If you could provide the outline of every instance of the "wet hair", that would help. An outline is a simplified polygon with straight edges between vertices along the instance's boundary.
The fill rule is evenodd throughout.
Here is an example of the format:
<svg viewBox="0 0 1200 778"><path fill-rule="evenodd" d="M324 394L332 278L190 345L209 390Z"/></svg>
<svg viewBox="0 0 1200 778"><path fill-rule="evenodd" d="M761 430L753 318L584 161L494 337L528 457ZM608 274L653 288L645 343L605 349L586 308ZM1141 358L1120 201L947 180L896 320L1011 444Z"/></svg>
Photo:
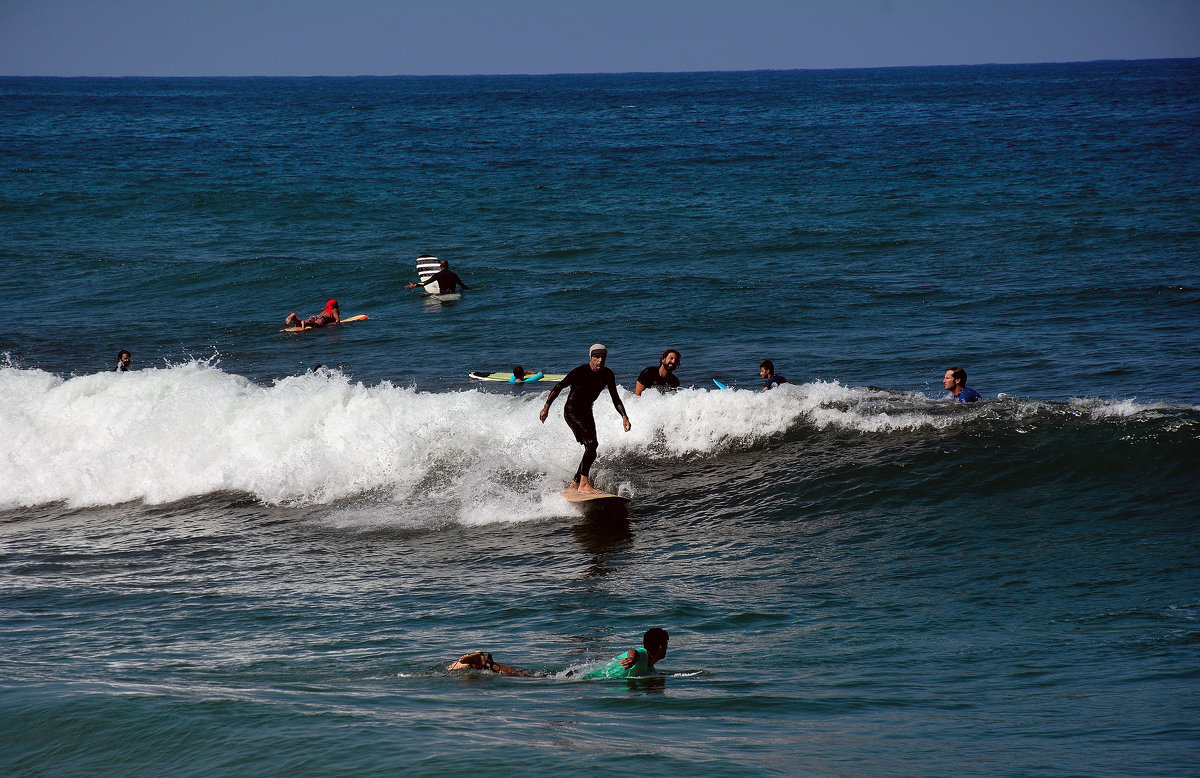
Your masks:
<svg viewBox="0 0 1200 778"><path fill-rule="evenodd" d="M131 359L131 353L127 350L123 349L118 352L117 358L119 362L124 356L129 356Z"/></svg>
<svg viewBox="0 0 1200 778"><path fill-rule="evenodd" d="M512 372L515 377L519 380L523 378L525 374L525 369L521 365L517 365L512 368Z"/></svg>
<svg viewBox="0 0 1200 778"><path fill-rule="evenodd" d="M956 383L961 383L965 385L967 378L967 374L964 368L960 366L955 366L948 369L948 370L952 375Z"/></svg>
<svg viewBox="0 0 1200 778"><path fill-rule="evenodd" d="M667 631L660 628L652 628L644 633L643 642L643 647L652 651L656 649L667 645L669 638Z"/></svg>
<svg viewBox="0 0 1200 778"><path fill-rule="evenodd" d="M768 359L763 361L760 365L760 369L766 368L773 375L775 371L774 363Z"/></svg>
<svg viewBox="0 0 1200 778"><path fill-rule="evenodd" d="M660 365L669 354L674 353L677 358L677 362L681 362L681 356L680 352L676 349L672 348L668 348L661 353L660 360Z"/></svg>

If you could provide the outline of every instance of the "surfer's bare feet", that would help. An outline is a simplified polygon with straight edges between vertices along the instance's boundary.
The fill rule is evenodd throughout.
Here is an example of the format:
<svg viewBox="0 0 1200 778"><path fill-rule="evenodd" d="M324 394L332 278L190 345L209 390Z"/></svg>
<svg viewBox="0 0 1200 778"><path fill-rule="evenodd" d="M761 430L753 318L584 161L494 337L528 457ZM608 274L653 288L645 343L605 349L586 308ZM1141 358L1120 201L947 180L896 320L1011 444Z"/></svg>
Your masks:
<svg viewBox="0 0 1200 778"><path fill-rule="evenodd" d="M448 666L448 670L487 669L487 662L483 650L478 650L464 655Z"/></svg>
<svg viewBox="0 0 1200 778"><path fill-rule="evenodd" d="M602 493L601 491L591 486L586 478L582 478L580 482L575 487L578 492L585 494L595 494Z"/></svg>

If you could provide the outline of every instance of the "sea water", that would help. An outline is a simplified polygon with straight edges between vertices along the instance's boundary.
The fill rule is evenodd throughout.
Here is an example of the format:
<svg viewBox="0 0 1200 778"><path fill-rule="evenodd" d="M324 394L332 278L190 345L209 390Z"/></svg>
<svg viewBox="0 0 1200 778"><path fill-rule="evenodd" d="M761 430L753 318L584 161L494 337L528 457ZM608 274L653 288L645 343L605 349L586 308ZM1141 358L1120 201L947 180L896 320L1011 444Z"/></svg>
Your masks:
<svg viewBox="0 0 1200 778"><path fill-rule="evenodd" d="M0 772L17 775L498 773L897 774L1185 775L1200 763L1198 510L1200 506L1200 62L1182 60L1059 65L654 75L320 79L0 79L0 291L10 310L0 354ZM626 433L606 394L595 403L600 443L595 482L631 499L627 514L584 515L560 496L581 454L556 405L544 425L537 418L550 386L472 382L469 371L565 371L585 361L592 342L605 343L633 429ZM612 682L566 677L636 645L652 625L672 634L658 679ZM405 290L421 252L447 259L471 289L452 303ZM667 347L681 350L680 392L632 396L634 378ZM369 320L297 335L279 332L288 313L317 314L329 297ZM446 673L447 662L477 647L544 679ZM960 363L985 401L965 407L948 400L940 378ZM768 357L790 383L764 394L756 369ZM133 351L133 371L112 372L119 348Z"/></svg>

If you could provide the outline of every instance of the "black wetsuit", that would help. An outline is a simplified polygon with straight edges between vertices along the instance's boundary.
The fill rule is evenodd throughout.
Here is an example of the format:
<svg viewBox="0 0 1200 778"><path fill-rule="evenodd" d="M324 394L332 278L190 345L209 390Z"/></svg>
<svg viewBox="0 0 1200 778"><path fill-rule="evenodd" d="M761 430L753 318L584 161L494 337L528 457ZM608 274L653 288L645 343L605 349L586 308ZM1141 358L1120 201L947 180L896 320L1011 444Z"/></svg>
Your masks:
<svg viewBox="0 0 1200 778"><path fill-rule="evenodd" d="M564 388L571 387L564 409L564 418L579 443L586 449L573 480L578 481L581 476L587 477L597 454L598 443L592 405L603 390L607 388L617 411L624 418L627 413L616 391L615 375L608 367L602 367L594 372L588 362L575 368L553 387L546 402L549 407Z"/></svg>
<svg viewBox="0 0 1200 778"><path fill-rule="evenodd" d="M437 272L427 281L422 284L422 287L431 282L438 282L439 294L449 294L455 291L456 285L461 286L464 291L468 289L459 276L453 271L449 269L445 269Z"/></svg>
<svg viewBox="0 0 1200 778"><path fill-rule="evenodd" d="M669 371L665 377L660 375L658 366L652 366L644 369L639 375L637 380L644 388L648 388L658 386L660 392L669 389L677 389L680 384L679 380L674 374Z"/></svg>

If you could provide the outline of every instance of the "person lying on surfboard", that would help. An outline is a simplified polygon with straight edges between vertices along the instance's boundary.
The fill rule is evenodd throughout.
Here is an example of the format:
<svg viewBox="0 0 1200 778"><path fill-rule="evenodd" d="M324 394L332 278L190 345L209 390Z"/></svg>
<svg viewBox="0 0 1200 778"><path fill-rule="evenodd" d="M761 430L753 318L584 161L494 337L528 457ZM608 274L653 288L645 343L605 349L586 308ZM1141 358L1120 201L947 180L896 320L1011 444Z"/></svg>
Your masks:
<svg viewBox="0 0 1200 778"><path fill-rule="evenodd" d="M321 327L329 324L341 322L339 303L333 299L329 299L326 304L324 311L320 314L301 320L293 310L285 320L285 325L289 327L298 327L302 330Z"/></svg>
<svg viewBox="0 0 1200 778"><path fill-rule="evenodd" d="M570 487L583 494L596 494L602 492L589 484L589 471L598 451L598 442L592 406L602 390L607 388L616 410L621 416L625 432L630 432L631 425L624 406L617 393L614 372L604 366L608 353L604 345L596 343L589 350L589 362L575 368L553 387L539 415L540 421L544 424L548 416L551 404L564 388L571 387L564 409L564 419L579 443L584 446L584 453Z"/></svg>
<svg viewBox="0 0 1200 778"><path fill-rule="evenodd" d="M535 373L527 373L522 365L515 365L512 370L513 375L509 379L509 383L522 383L530 381L536 381L543 377L544 373L540 371Z"/></svg>
<svg viewBox="0 0 1200 778"><path fill-rule="evenodd" d="M653 674L654 665L666 656L669 639L668 631L655 627L644 633L642 646L634 648L615 657L603 666L584 674L583 679L622 678L648 677ZM492 654L478 650L464 655L448 666L447 671L474 670L489 671L503 675L519 677L546 677L545 674L528 672L493 661ZM568 678L573 675L572 671L567 673Z"/></svg>
<svg viewBox="0 0 1200 778"><path fill-rule="evenodd" d="M410 290L419 286L425 287L434 282L438 284L438 294L452 294L458 285L465 291L468 287L454 271L450 270L448 261L440 260L440 270L424 282L407 284L406 288Z"/></svg>

